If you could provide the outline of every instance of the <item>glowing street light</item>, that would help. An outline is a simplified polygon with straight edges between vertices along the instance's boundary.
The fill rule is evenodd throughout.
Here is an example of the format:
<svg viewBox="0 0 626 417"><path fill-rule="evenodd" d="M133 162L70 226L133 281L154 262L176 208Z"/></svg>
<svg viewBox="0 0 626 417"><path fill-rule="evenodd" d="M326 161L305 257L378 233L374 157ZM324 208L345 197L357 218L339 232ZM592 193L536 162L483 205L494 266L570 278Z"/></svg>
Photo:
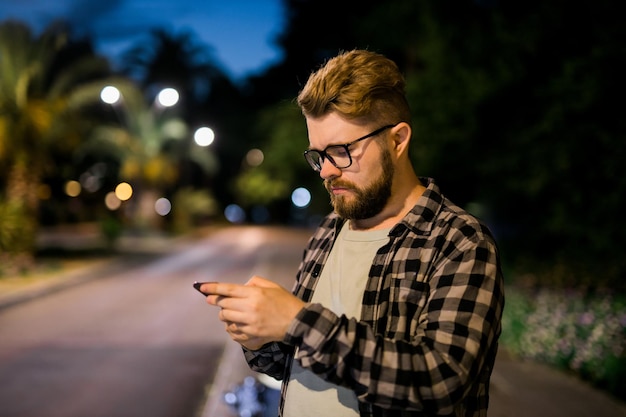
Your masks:
<svg viewBox="0 0 626 417"><path fill-rule="evenodd" d="M69 180L65 185L65 192L68 196L73 197L77 197L81 192L82 187L81 186L80 182L73 180Z"/></svg>
<svg viewBox="0 0 626 417"><path fill-rule="evenodd" d="M121 98L121 94L118 88L111 86L105 86L101 91L100 97L103 102L107 104L113 105L117 103Z"/></svg>
<svg viewBox="0 0 626 417"><path fill-rule="evenodd" d="M125 201L130 199L133 193L133 190L131 185L125 182L122 182L117 185L115 189L115 194L118 199L122 201Z"/></svg>
<svg viewBox="0 0 626 417"><path fill-rule="evenodd" d="M179 94L177 90L173 88L165 88L161 90L157 96L157 101L161 106L166 107L171 107L177 104L179 100Z"/></svg>
<svg viewBox="0 0 626 417"><path fill-rule="evenodd" d="M211 145L215 138L215 133L211 128L207 127L201 127L196 130L194 134L194 140L197 145L205 147Z"/></svg>

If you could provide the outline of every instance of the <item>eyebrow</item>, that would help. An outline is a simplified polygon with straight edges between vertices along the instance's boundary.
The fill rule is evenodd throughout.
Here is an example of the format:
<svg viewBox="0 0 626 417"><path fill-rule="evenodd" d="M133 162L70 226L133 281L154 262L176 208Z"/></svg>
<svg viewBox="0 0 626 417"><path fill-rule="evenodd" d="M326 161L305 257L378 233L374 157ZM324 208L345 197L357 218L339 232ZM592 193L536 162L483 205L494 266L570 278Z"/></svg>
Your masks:
<svg viewBox="0 0 626 417"><path fill-rule="evenodd" d="M309 147L306 149L308 150L323 151L329 147L338 146L343 146L348 144L352 142L353 141L344 142L346 141L339 143L332 143L328 144L325 148L322 149L312 148L309 143Z"/></svg>

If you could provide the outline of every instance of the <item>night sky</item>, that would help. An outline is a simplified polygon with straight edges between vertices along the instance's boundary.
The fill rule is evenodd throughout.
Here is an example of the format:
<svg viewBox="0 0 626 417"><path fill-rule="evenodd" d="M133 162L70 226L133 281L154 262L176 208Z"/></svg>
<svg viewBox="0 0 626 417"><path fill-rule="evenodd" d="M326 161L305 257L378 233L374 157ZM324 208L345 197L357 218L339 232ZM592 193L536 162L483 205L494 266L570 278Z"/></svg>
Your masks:
<svg viewBox="0 0 626 417"><path fill-rule="evenodd" d="M98 51L108 56L114 64L120 53L143 38L150 29L160 27L175 33L188 29L197 36L198 41L210 47L217 62L235 80L258 71L279 58L279 52L273 47L273 40L282 28L284 17L281 0L106 0L99 1L86 0L0 0L0 22L13 18L26 23L37 33L54 20L63 19L70 23L76 34L90 34Z"/></svg>

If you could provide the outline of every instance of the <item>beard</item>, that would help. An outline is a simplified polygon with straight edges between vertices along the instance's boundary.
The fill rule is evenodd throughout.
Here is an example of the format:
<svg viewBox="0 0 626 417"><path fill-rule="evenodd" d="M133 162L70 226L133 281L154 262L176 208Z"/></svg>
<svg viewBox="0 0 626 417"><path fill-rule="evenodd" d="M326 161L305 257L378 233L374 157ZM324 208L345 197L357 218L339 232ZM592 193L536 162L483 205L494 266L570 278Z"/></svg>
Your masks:
<svg viewBox="0 0 626 417"><path fill-rule="evenodd" d="M390 153L386 148L382 153L382 175L378 179L368 186L364 188L359 188L352 183L339 180L326 180L324 184L330 195L331 203L336 213L343 218L357 220L369 219L377 215L383 210L391 195L392 182L394 174L394 168ZM349 200L343 195L338 196L333 194L331 190L332 186L340 186L351 190L354 194L354 198Z"/></svg>

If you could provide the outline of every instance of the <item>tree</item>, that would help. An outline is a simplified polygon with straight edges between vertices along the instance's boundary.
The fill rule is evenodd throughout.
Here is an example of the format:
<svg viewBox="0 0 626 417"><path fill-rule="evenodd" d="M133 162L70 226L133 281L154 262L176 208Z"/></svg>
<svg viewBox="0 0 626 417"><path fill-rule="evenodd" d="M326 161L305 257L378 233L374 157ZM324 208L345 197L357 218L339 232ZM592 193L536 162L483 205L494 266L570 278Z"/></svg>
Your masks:
<svg viewBox="0 0 626 417"><path fill-rule="evenodd" d="M180 180L182 161L192 161L207 174L213 174L218 166L213 154L209 149L193 146L190 137L191 133L186 123L179 117L177 111L163 106L155 101L151 102L146 99L142 90L129 80L117 79L114 84L106 87L121 95L117 101L110 103L110 109L116 116L113 123L101 124L93 130L88 140L80 149L81 154L90 154L109 155L111 159L116 160L120 166L119 179L131 182L134 188L133 199L136 203L129 214L134 227L147 228L155 226L156 214L153 208L155 201L164 194Z"/></svg>
<svg viewBox="0 0 626 417"><path fill-rule="evenodd" d="M122 72L139 82L144 91L155 94L164 87L173 87L181 93L181 103L185 120L190 121L192 110L210 93L214 80L223 79L223 72L215 63L211 48L207 45L198 42L192 32L186 31L174 33L158 28L151 31L147 39L137 44L124 53L122 57Z"/></svg>
<svg viewBox="0 0 626 417"><path fill-rule="evenodd" d="M399 39L408 39L404 59L415 123L413 157L419 170L438 179L452 199L467 207L483 207L476 214L486 217L497 234L506 258L520 267L522 260L530 260L530 269L568 284L620 287L626 264L618 251L626 242L626 222L621 221L621 197L626 191L626 170L621 161L626 153L624 138L626 125L617 105L625 90L623 74L626 70L626 60L622 46L626 36L613 1L584 2L504 3L478 1L456 2L442 0L435 2L392 2L404 5L405 24L389 25L393 17L385 17L382 10L375 12L378 21L389 26L385 46L392 49Z"/></svg>
<svg viewBox="0 0 626 417"><path fill-rule="evenodd" d="M237 202L247 209L256 206L272 207L276 212L272 214L278 220L287 221L289 216L285 215L286 207L290 207L290 194L296 187L304 187L311 191L322 189L324 194L322 198L317 198L312 202L314 206L313 211L327 210L328 204L328 199L316 173L312 171L303 156L303 152L306 147L306 127L301 113L295 103L279 103L259 113L255 127L257 136L269 138L259 146L263 156L260 163L244 163L242 168L234 183Z"/></svg>
<svg viewBox="0 0 626 417"><path fill-rule="evenodd" d="M600 285L619 286L626 269L626 262L619 252L626 243L626 222L620 220L626 186L626 164L625 119L620 115L626 69L626 56L623 51L626 34L615 2L604 0L593 2L501 2L486 0L392 0L385 2L343 2L286 0L288 25L277 41L284 51L284 61L251 81L258 98L269 97L267 104L294 97L311 70L341 49L364 48L383 53L396 61L405 74L414 127L411 154L419 174L435 177L449 197L487 220L496 233L507 261L520 267L523 259L532 259L532 271L549 270L547 275L578 279L590 284L601 281ZM276 83L291 79L290 88L274 89ZM332 30L319 30L321 22ZM285 171L292 168L286 160ZM332 16L324 12L332 7Z"/></svg>
<svg viewBox="0 0 626 417"><path fill-rule="evenodd" d="M34 35L27 26L19 22L9 21L0 25L0 171L3 179L0 185L0 249L5 270L10 264L20 268L31 263L38 223L39 194L43 188L42 177L56 165L50 156L60 149L67 151L77 146L86 127L79 115L85 101L92 98L93 84L108 74L108 62L93 53L88 42L72 42L69 30L60 23L52 24L38 36Z"/></svg>
<svg viewBox="0 0 626 417"><path fill-rule="evenodd" d="M231 190L226 189L225 184L240 163L250 138L248 132L251 115L246 104L242 100L240 91L228 78L216 62L210 46L198 42L193 33L187 31L173 33L160 29L156 29L150 32L148 39L134 46L123 54L122 72L137 80L150 98L150 93L154 93L164 87L175 87L181 94L181 103L177 107L180 116L190 127L209 126L216 132L217 140L212 146L220 163L219 171L211 170L211 178L201 178L207 173L192 160L186 159L181 160L181 165L185 170L194 172L180 179L179 186L206 186L210 182L216 189L216 193L223 199L230 198Z"/></svg>

